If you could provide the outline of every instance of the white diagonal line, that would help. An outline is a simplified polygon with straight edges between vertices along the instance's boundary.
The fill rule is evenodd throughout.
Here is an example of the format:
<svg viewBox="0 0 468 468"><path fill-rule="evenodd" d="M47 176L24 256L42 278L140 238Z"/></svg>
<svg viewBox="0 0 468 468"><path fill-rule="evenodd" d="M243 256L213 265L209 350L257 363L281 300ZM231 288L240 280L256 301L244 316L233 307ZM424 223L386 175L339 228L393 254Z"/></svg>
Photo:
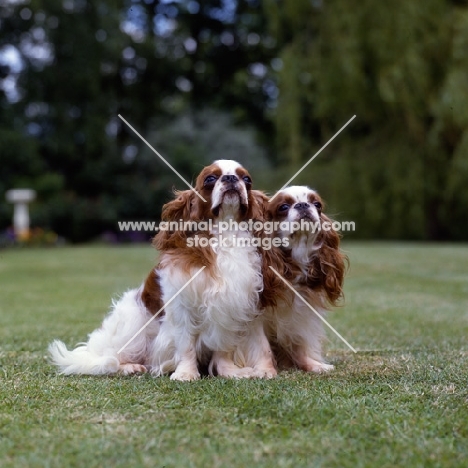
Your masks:
<svg viewBox="0 0 468 468"><path fill-rule="evenodd" d="M292 286L289 282L285 279L271 266L269 267L288 287L295 295L315 313L319 318L321 320L355 353L357 353L356 349L350 345L342 335L336 330L303 298Z"/></svg>
<svg viewBox="0 0 468 468"><path fill-rule="evenodd" d="M207 202L196 189L176 170L158 151L154 149L146 139L144 139L142 135L127 121L118 113L118 117L138 136L168 167L193 191L200 198L205 202Z"/></svg>
<svg viewBox="0 0 468 468"><path fill-rule="evenodd" d="M315 153L309 161L308 161L289 179L281 188L277 193L270 198L269 202L271 202L276 196L279 192L289 185L290 182L312 162L315 157L319 155L329 144L334 139L353 121L356 117L356 115L354 115L346 124L327 141L320 149L320 150Z"/></svg>
<svg viewBox="0 0 468 468"><path fill-rule="evenodd" d="M141 327L123 347L119 350L117 354L119 354L139 335L160 313L163 309L167 306L187 287L207 266L203 266L199 271L185 283L183 287L172 296L146 323L145 325Z"/></svg>

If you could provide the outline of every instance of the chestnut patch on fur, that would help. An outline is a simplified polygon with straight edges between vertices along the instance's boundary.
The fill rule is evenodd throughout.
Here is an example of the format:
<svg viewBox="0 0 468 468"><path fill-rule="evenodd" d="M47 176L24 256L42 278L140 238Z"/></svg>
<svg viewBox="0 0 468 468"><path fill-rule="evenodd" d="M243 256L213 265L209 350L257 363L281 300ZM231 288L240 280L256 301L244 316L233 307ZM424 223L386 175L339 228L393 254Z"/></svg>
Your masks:
<svg viewBox="0 0 468 468"><path fill-rule="evenodd" d="M143 291L141 295L141 298L145 306L150 313L154 315L160 310L163 305L161 298L161 290L159 282L159 276L157 270L153 269L148 276L145 281ZM160 312L159 316L164 316L164 310Z"/></svg>

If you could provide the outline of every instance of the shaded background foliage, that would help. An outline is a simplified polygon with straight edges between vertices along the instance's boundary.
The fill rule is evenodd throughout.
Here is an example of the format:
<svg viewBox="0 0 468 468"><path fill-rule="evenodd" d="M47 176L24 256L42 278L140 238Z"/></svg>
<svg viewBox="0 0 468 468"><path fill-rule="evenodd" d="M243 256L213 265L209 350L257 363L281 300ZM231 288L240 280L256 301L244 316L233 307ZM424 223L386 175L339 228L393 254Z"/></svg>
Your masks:
<svg viewBox="0 0 468 468"><path fill-rule="evenodd" d="M466 1L442 0L380 2L376 0L250 0L168 1L0 0L0 197L9 188L27 186L37 190L39 196L32 208L33 223L53 230L73 241L86 241L117 228L117 219L158 219L161 205L170 197L171 188L184 186L116 116L120 113L190 181L205 163L221 158L233 158L248 165L258 188L275 191L355 113L358 118L295 180L319 189L338 219L357 221L355 237L446 240L468 240L468 226L466 222L468 161L468 6ZM10 225L12 207L0 202L0 229Z"/></svg>

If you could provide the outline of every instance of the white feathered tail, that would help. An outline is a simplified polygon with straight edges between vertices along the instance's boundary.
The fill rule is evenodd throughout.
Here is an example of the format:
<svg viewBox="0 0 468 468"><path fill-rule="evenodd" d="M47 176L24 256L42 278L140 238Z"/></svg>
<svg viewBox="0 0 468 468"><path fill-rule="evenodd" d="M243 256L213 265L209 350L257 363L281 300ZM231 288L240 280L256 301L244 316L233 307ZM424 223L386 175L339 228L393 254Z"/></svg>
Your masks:
<svg viewBox="0 0 468 468"><path fill-rule="evenodd" d="M52 363L59 367L61 374L78 374L97 375L114 374L123 369L125 364L146 364L150 345L159 330L159 320L154 320L124 348L120 354L118 352L152 317L139 299L140 290L134 289L125 293L118 301L113 303L113 308L109 314L104 320L102 326L90 334L87 343L80 343L74 350L68 350L65 344L58 340L53 341L48 348Z"/></svg>

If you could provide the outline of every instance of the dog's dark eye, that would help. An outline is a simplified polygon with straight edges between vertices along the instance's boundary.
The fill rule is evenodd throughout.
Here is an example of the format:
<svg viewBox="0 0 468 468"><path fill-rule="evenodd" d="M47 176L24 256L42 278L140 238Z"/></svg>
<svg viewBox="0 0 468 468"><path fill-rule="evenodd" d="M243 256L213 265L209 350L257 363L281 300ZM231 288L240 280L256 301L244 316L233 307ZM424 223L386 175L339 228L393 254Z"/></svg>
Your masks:
<svg viewBox="0 0 468 468"><path fill-rule="evenodd" d="M211 185L215 183L217 179L217 177L212 175L208 176L207 176L204 181L204 185Z"/></svg>
<svg viewBox="0 0 468 468"><path fill-rule="evenodd" d="M278 211L281 212L287 211L290 207L290 205L288 204L283 204L279 206Z"/></svg>
<svg viewBox="0 0 468 468"><path fill-rule="evenodd" d="M322 205L321 203L316 201L316 202L313 203L313 204L320 213L322 209Z"/></svg>
<svg viewBox="0 0 468 468"><path fill-rule="evenodd" d="M248 176L244 176L243 178L242 176L242 180L246 183L244 184L249 185L252 183L252 179Z"/></svg>

